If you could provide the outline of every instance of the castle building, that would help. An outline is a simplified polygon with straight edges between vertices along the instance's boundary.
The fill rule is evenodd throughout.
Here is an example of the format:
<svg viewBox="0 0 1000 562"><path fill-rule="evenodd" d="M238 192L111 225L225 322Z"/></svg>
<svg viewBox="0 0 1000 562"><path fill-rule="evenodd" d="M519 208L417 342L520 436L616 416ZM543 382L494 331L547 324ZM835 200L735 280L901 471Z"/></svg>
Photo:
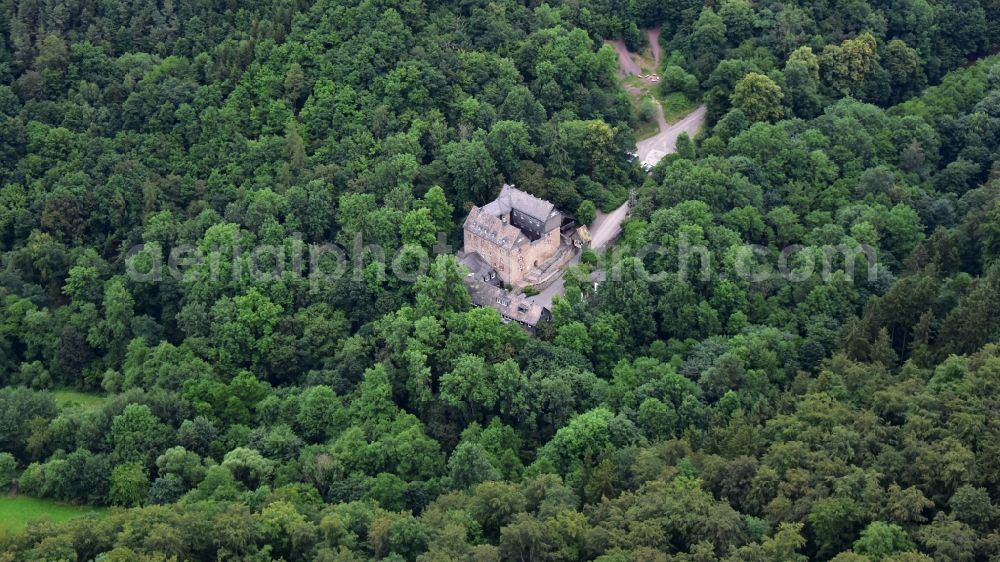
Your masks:
<svg viewBox="0 0 1000 562"><path fill-rule="evenodd" d="M537 268L559 252L561 241L560 229L564 216L549 202L505 184L496 200L481 207L473 206L464 225L464 255L478 254L480 259L494 269L496 273L505 284L517 286L533 268Z"/></svg>
<svg viewBox="0 0 1000 562"><path fill-rule="evenodd" d="M481 207L473 206L464 225L464 251L459 253L458 260L469 270L464 282L474 305L493 308L499 312L504 323L516 322L533 334L539 322L551 319L551 311L520 291L525 286L552 280L553 276L578 249L569 240L563 241L564 216L549 202L505 184L495 200ZM504 284L515 288L508 291Z"/></svg>

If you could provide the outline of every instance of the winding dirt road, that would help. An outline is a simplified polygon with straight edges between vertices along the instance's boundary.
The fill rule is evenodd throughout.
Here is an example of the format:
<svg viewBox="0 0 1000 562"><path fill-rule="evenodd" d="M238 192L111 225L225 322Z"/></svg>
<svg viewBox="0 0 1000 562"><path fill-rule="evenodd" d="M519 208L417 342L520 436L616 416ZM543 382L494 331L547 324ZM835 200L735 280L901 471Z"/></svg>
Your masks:
<svg viewBox="0 0 1000 562"><path fill-rule="evenodd" d="M619 75L622 77L641 74L641 69L635 61L625 45L624 40L608 40L607 43L613 47L618 55L619 69Z"/></svg>
<svg viewBox="0 0 1000 562"><path fill-rule="evenodd" d="M660 29L658 26L657 28L653 28L646 31L648 39L656 67L656 72L659 72L661 51L659 40L660 34Z"/></svg>
<svg viewBox="0 0 1000 562"><path fill-rule="evenodd" d="M623 77L631 75L638 75L642 74L642 70L633 57L633 53L628 50L623 40L619 39L607 40L606 43L612 46L615 50L618 56L619 66L619 75ZM655 66L654 73L658 73L660 64L661 52L661 48L659 43L660 27L646 30L647 37L654 60Z"/></svg>

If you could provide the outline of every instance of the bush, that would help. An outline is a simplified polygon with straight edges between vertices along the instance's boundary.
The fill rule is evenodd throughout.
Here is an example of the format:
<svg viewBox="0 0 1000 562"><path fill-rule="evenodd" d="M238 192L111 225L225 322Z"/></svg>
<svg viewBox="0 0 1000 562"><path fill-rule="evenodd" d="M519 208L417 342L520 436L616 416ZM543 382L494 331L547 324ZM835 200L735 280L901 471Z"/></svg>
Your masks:
<svg viewBox="0 0 1000 562"><path fill-rule="evenodd" d="M697 95L698 89L698 81L696 77L679 66L673 65L669 65L664 70L661 80L661 88L664 95L677 92L681 93L691 100Z"/></svg>
<svg viewBox="0 0 1000 562"><path fill-rule="evenodd" d="M647 122L651 122L656 119L657 111L656 103L652 97L646 96L640 101L638 109L638 118L642 121Z"/></svg>
<svg viewBox="0 0 1000 562"><path fill-rule="evenodd" d="M45 497L45 466L39 463L33 463L24 470L19 479L19 491L26 495L36 497Z"/></svg>
<svg viewBox="0 0 1000 562"><path fill-rule="evenodd" d="M155 479L149 489L146 500L147 504L167 504L175 502L184 494L186 490L183 482L177 475L171 474L166 474L168 475Z"/></svg>
<svg viewBox="0 0 1000 562"><path fill-rule="evenodd" d="M16 473L16 461L12 454L3 451L0 455L0 491L9 487Z"/></svg>
<svg viewBox="0 0 1000 562"><path fill-rule="evenodd" d="M578 223L586 225L592 224L596 217L596 208L593 202L589 200L584 200L579 206L576 213Z"/></svg>

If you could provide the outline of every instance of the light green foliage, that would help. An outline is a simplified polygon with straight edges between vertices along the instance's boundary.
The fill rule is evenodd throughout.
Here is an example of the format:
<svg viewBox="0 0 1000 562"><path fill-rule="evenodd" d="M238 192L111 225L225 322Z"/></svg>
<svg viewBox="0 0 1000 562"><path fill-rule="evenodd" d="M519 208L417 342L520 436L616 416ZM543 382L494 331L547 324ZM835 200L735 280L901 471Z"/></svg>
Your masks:
<svg viewBox="0 0 1000 562"><path fill-rule="evenodd" d="M430 247L436 240L437 228L432 218L430 209L425 207L412 210L404 215L400 228L400 233L404 243L419 245L425 247Z"/></svg>
<svg viewBox="0 0 1000 562"><path fill-rule="evenodd" d="M296 510L294 505L286 501L278 501L269 505L261 512L260 525L261 535L271 543L275 545L276 551L291 559L299 557L308 552L316 541L318 532L315 524L307 520L305 516Z"/></svg>
<svg viewBox="0 0 1000 562"><path fill-rule="evenodd" d="M149 488L149 477L144 467L138 463L126 463L117 466L113 469L110 477L111 485L108 497L110 504L129 507L137 505L145 498Z"/></svg>
<svg viewBox="0 0 1000 562"><path fill-rule="evenodd" d="M559 430L553 439L544 449L544 458L551 461L558 467L564 470L573 465L582 462L583 457L597 455L610 445L610 439L609 428L614 414L606 408L599 408L584 413L572 419L567 426Z"/></svg>
<svg viewBox="0 0 1000 562"><path fill-rule="evenodd" d="M589 200L585 200L581 202L576 211L576 217L579 224L584 225L589 225L593 223L596 213L596 209L594 203Z"/></svg>
<svg viewBox="0 0 1000 562"><path fill-rule="evenodd" d="M156 459L157 472L160 476L175 475L189 487L194 487L204 478L206 470L199 456L195 453L185 450L181 445L167 450Z"/></svg>
<svg viewBox="0 0 1000 562"><path fill-rule="evenodd" d="M61 409L65 408L80 407L86 410L97 410L104 404L107 398L104 394L88 393L65 389L58 389L51 392L57 406Z"/></svg>
<svg viewBox="0 0 1000 562"><path fill-rule="evenodd" d="M430 217L438 232L447 232L452 228L453 224L452 220L453 208L452 204L448 202L443 189L439 186L432 186L427 192L422 199L417 202L418 208L427 208L430 214Z"/></svg>
<svg viewBox="0 0 1000 562"><path fill-rule="evenodd" d="M675 65L668 65L664 70L661 77L661 87L664 94L679 93L690 99L694 98L698 90L698 82L697 78L686 71L682 67Z"/></svg>
<svg viewBox="0 0 1000 562"><path fill-rule="evenodd" d="M876 561L885 559L897 553L905 552L913 549L914 545L905 532L900 526L877 521L868 525L861 534L860 538L854 543L853 550Z"/></svg>
<svg viewBox="0 0 1000 562"><path fill-rule="evenodd" d="M121 461L136 461L141 464L149 461L159 445L169 439L167 429L153 414L148 406L139 404L127 405L121 415L117 416L112 420L109 438L114 450L114 455Z"/></svg>
<svg viewBox="0 0 1000 562"><path fill-rule="evenodd" d="M259 485L267 482L274 469L274 462L264 457L255 449L241 447L232 450L226 454L221 466L229 470L234 478L253 490Z"/></svg>
<svg viewBox="0 0 1000 562"><path fill-rule="evenodd" d="M342 405L333 391L328 386L317 386L308 389L301 395L296 422L299 432L304 438L317 441L322 441L326 438L333 436L343 421Z"/></svg>
<svg viewBox="0 0 1000 562"><path fill-rule="evenodd" d="M474 418L477 411L483 408L491 408L496 403L497 395L490 379L488 367L481 357L473 355L462 355L456 361L453 370L441 377L441 399L447 403L464 409Z"/></svg>
<svg viewBox="0 0 1000 562"><path fill-rule="evenodd" d="M573 322L559 327L555 342L559 346L568 349L576 351L584 355L589 355L593 348L593 344L589 333L586 326L580 322Z"/></svg>
<svg viewBox="0 0 1000 562"><path fill-rule="evenodd" d="M831 87L843 95L848 95L859 92L862 84L867 78L875 72L879 61L875 38L868 32L855 38L845 40L839 45L827 45L820 56L819 61L824 81Z"/></svg>
<svg viewBox="0 0 1000 562"><path fill-rule="evenodd" d="M751 122L764 121L774 121L783 115L782 103L783 93L780 87L767 76L757 73L750 73L737 83L731 97L731 102L733 107L742 111Z"/></svg>

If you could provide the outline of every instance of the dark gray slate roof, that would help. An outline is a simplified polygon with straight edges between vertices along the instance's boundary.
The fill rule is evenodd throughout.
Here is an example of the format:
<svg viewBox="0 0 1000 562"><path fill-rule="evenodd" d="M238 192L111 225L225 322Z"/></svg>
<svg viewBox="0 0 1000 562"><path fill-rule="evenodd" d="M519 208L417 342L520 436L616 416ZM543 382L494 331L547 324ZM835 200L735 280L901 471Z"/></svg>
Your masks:
<svg viewBox="0 0 1000 562"><path fill-rule="evenodd" d="M558 212L552 203L520 190L509 184L504 184L498 197L493 201L482 208L486 212L498 216L508 213L513 209L529 215L544 223L553 214Z"/></svg>
<svg viewBox="0 0 1000 562"><path fill-rule="evenodd" d="M503 317L534 327L542 320L547 311L544 307L528 300L526 296L520 293L514 294L502 288L480 281L471 274L465 278L465 284L470 294L473 303L477 306L495 308Z"/></svg>
<svg viewBox="0 0 1000 562"><path fill-rule="evenodd" d="M528 242L528 238L523 234L521 230L503 221L497 216L483 208L473 206L464 225L465 229L480 238L490 241L507 250Z"/></svg>
<svg viewBox="0 0 1000 562"><path fill-rule="evenodd" d="M488 274L495 269L477 252L460 252L458 255L458 262L466 267L474 274L478 277Z"/></svg>

